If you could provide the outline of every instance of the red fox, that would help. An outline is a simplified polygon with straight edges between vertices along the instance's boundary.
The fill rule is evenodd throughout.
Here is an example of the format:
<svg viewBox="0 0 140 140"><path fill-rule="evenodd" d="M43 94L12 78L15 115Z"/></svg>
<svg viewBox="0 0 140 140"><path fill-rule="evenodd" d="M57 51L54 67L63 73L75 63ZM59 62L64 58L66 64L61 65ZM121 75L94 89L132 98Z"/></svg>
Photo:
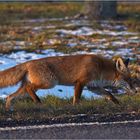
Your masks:
<svg viewBox="0 0 140 140"><path fill-rule="evenodd" d="M97 94L105 95L108 99L113 101L115 103L119 103L117 99L109 92L104 89L105 86L112 86L110 85L116 86L120 85L127 90L135 92L135 90L133 87L130 73L127 67L128 65L128 61L124 62L120 57L114 61L110 59L104 58L106 57L90 54L86 54L84 55L61 56L42 58L43 59L33 60L29 61L3 71L0 71L0 88L14 85L21 82L19 89L15 92L7 97L6 102L6 108L8 111L10 107L10 103L13 98L25 93L29 94L34 102L39 103L41 102L39 98L35 92L39 89L48 89L53 87L56 85L64 85L69 86L73 85L75 88L73 100L73 104L78 103L84 86L86 86L93 91L95 90Z"/></svg>

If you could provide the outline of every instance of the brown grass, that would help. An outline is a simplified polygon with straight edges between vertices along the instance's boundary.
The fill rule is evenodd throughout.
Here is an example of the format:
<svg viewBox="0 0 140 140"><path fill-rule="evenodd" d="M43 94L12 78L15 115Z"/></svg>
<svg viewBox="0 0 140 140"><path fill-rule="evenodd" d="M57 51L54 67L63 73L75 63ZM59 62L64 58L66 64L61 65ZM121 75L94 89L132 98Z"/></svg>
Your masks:
<svg viewBox="0 0 140 140"><path fill-rule="evenodd" d="M19 100L14 102L14 111L10 112L6 112L4 108L4 103L1 99L0 106L0 118L2 119L11 118L19 120L20 119L44 119L50 117L54 117L78 114L107 114L124 113L128 113L133 112L140 113L140 95L131 96L123 95L117 96L118 100L120 101L120 105L116 105L111 102L112 101L107 101L103 98L99 99L85 99L83 96L79 105L73 106L72 103L72 98L70 99L62 99L55 96L53 96L49 95L49 96L42 98L42 104L40 105L35 104L29 99L25 99Z"/></svg>

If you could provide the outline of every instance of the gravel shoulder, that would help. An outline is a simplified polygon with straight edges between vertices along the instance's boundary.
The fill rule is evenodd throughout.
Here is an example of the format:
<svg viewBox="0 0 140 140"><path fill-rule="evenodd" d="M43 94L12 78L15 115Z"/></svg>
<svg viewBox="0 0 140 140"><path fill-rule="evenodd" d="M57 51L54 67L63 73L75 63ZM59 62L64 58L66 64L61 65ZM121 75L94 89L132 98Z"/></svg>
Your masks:
<svg viewBox="0 0 140 140"><path fill-rule="evenodd" d="M125 120L123 123L104 123L92 124L88 123L79 125L74 125L70 123L70 125L57 125L49 128L47 124L44 128L37 125L39 127L30 127L30 129L25 127L25 129L20 129L24 127L22 127L18 129L11 129L3 131L0 131L0 139L139 139L140 137L140 132L139 134L140 128L140 121L136 122L136 121L127 122L126 124Z"/></svg>
<svg viewBox="0 0 140 140"><path fill-rule="evenodd" d="M140 114L132 113L127 113L125 114L111 114L107 115L103 114L98 114L90 115L82 114L70 116L51 118L46 119L42 120L13 120L9 118L10 119L4 120L0 120L0 139L131 139L140 138Z"/></svg>
<svg viewBox="0 0 140 140"><path fill-rule="evenodd" d="M43 119L31 119L19 120L11 119L11 118L0 120L0 127L13 127L22 126L43 125L61 124L70 123L82 123L97 122L101 123L102 122L110 122L123 121L127 121L140 120L140 114L132 113L125 113L121 114L111 114L107 115L103 114L96 114L92 115L82 114L76 115L64 116L51 118Z"/></svg>

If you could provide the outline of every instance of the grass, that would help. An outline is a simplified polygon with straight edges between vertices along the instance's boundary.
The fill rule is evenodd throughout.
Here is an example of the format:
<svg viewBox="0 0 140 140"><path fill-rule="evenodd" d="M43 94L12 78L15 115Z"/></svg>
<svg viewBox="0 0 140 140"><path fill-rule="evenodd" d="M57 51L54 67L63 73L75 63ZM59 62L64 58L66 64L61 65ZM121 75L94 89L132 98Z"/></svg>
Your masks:
<svg viewBox="0 0 140 140"><path fill-rule="evenodd" d="M124 3L126 2L118 4L118 13L120 16L125 26L126 25L129 29L129 30L134 31L138 31L139 33L140 29L140 25L139 27L140 23L140 3L134 3L136 2L132 3Z"/></svg>
<svg viewBox="0 0 140 140"><path fill-rule="evenodd" d="M79 13L82 9L84 5L84 3L80 2L55 2L51 3L47 2L38 2L37 4L32 2L21 2L23 3L17 2L12 3L8 2L2 2L0 5L0 33L1 31L0 38L0 42L10 41L13 42L19 40L27 42L32 42L32 46L27 44L19 50L32 51L34 51L44 49L53 48L57 51L60 51L66 53L74 52L80 50L85 50L84 46L83 48L78 46L73 48L69 47L67 47L67 41L66 39L61 41L59 37L58 40L62 42L58 42L58 44L42 46L42 42L50 38L57 38L55 37L59 35L58 34L54 32L54 28L50 33L50 28L49 31L44 29L42 33L32 34L30 29L23 29L24 26L43 26L52 25L57 25L57 27L61 29L61 26L64 28L73 29L77 28L77 26L65 27L62 26L63 25L63 21L50 21L42 22L26 23L26 21L22 22L20 21L23 20L33 19L50 18L58 18L73 17ZM119 23L115 20L110 22L112 23L110 24L123 24L127 26L128 30L135 31L139 32L140 30L140 11L140 4L131 4L119 2L118 5L118 12L120 19ZM10 53L13 51L19 51L14 48L14 44L10 45L8 45L9 47L4 46L6 45L0 45L0 53ZM96 39L102 38L106 38L112 41L113 37L105 35L99 35L94 34L94 35L89 37ZM93 22L93 27L96 29L101 27L98 21L91 21L92 24ZM69 36L69 38L73 38L73 36ZM86 39L82 39L80 40L84 40ZM90 48L85 48L88 49Z"/></svg>
<svg viewBox="0 0 140 140"><path fill-rule="evenodd" d="M126 95L122 95L118 96L117 97L120 102L120 105L116 105L110 101L106 101L104 98L96 99L87 99L83 97L82 98L80 104L75 106L72 105L72 98L68 99L62 99L58 97L49 95L43 98L42 99L42 104L34 104L29 98L21 99L23 100L14 101L14 111L12 112L6 112L4 108L4 101L1 100L0 103L0 118L3 119L10 118L19 120L22 119L46 119L46 118L63 116L81 114L104 114L109 115L107 114L124 113L128 113L133 112L140 113L140 95L130 96Z"/></svg>
<svg viewBox="0 0 140 140"><path fill-rule="evenodd" d="M0 100L0 119L6 118L23 119L30 119L54 117L61 116L77 114L105 114L118 113L132 112L134 111L138 113L140 112L140 96L123 96L119 96L117 97L121 103L120 106L114 104L101 98L102 99L86 99L83 97L80 104L75 106L72 105L72 99L63 99L53 96L49 96L42 98L42 104L38 105L34 104L30 99L22 99L14 102L14 112L5 112L5 102L2 100ZM12 3L8 2L0 3L0 33L1 31L0 37L0 41L23 40L28 41L26 40L31 39L34 45L27 47L28 51L33 51L38 50L40 45L45 38L50 39L57 35L53 32L48 34L47 30L40 34L34 35L30 37L29 31L23 31L19 28L28 23L25 22L17 22L21 20L44 18L53 18L51 17L57 18L72 17L79 13L83 7L83 3L79 2L54 3L46 3L48 2L40 3L20 3L16 2ZM121 1L118 5L118 10L119 18L122 23L127 26L128 30L140 32L140 4L135 4L121 3ZM65 41L54 45L56 51L61 51L67 53L74 52L72 51L83 50L79 47L69 48L66 46L67 42ZM14 49L9 47L1 46L0 52L5 53L10 53ZM99 39L104 38L109 38L111 41L115 38L110 38L110 36L104 35L95 35L90 37ZM52 20L51 23L48 21L44 24L50 24L55 22L61 26L63 21L60 21L61 23ZM27 24L33 26L40 25L44 23L29 23ZM96 28L100 28L99 24L94 22L93 24ZM47 49L51 47L46 45L47 46L43 46L43 49ZM116 20L111 22L113 24L118 24ZM73 36L68 36L67 39L73 38ZM77 27L71 27L72 30ZM140 76L134 75L138 78ZM82 39L86 41L86 38ZM110 46L112 49L114 47Z"/></svg>
<svg viewBox="0 0 140 140"><path fill-rule="evenodd" d="M60 2L54 3L43 2L37 3L33 3L35 2L29 3L31 2L25 3L16 2L12 3L4 2L0 4L0 24L9 24L13 23L13 21L17 20L41 18L52 18L52 17L56 18L60 18L68 16L74 16L79 10L80 12L81 4L82 3L68 3L70 2L62 3L58 3Z"/></svg>
<svg viewBox="0 0 140 140"><path fill-rule="evenodd" d="M79 13L83 8L84 4L83 2L52 2L54 3L48 2L40 2L36 3L32 2L16 2L12 3L8 2L2 2L0 5L0 25L10 25L14 24L15 20L35 19L38 18L50 18L54 17L55 18L72 17ZM140 13L140 3L135 3L119 2L118 4L117 11L118 9L118 14L121 20L129 27L134 30L138 30L140 29L139 25Z"/></svg>

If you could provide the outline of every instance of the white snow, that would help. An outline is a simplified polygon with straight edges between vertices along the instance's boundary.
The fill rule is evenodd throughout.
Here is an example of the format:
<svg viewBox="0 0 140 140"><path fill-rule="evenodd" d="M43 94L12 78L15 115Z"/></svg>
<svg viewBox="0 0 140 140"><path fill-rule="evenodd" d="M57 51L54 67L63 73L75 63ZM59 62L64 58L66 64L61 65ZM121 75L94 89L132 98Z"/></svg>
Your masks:
<svg viewBox="0 0 140 140"><path fill-rule="evenodd" d="M114 41L110 44L112 44L112 46L118 46L127 45L129 43L125 41Z"/></svg>
<svg viewBox="0 0 140 140"><path fill-rule="evenodd" d="M134 54L132 53L132 49L125 48L121 48L117 50L115 54L117 55L126 56L129 54L130 55Z"/></svg>
<svg viewBox="0 0 140 140"><path fill-rule="evenodd" d="M39 32L43 32L46 30L52 30L52 28L57 28L53 31L59 33L60 33L60 37L65 37L65 35L74 35L72 39L69 39L67 45L65 46L69 47L82 46L91 48L91 52L88 52L90 54L100 54L108 57L112 57L113 55L132 56L133 56L133 54L132 49L125 48L122 46L127 45L130 43L140 43L140 39L137 35L139 34L135 32L129 32L125 26L120 24L116 25L111 25L109 21L101 21L101 25L104 29L99 29L94 27L94 20L92 23L87 20L71 20L60 18L52 18L50 19L37 19L22 21L22 20L19 22L29 22L29 24L22 27L24 29L30 29L36 36ZM35 59L52 56L61 56L68 55L70 54L65 54L61 52L57 52L56 53L54 49L45 49L47 50L43 50L41 54L33 53L28 53L24 51L15 52L10 54L4 55L0 54L0 70L3 70L24 62ZM73 91L74 93L73 87L59 86L55 86L57 87L47 90L40 90L36 93L40 96L43 96L49 94L58 95L56 96L65 97L69 97L73 96ZM87 37L95 34L104 35L108 35L117 39L117 41L110 41L109 43L107 38L96 39L92 38L91 41L87 39L88 40L83 40L77 41L76 37L74 37L75 35L78 36L85 36ZM0 43L0 46L5 47L10 47L14 45L18 49L24 46L32 45L32 42L20 41L4 41ZM5 89L0 89L0 97L5 97L9 94L15 91L18 87L18 84L17 86L4 88ZM51 39L46 38L43 45L57 45L57 43L61 43L60 39L53 37L55 38L49 38ZM47 22L47 21L51 22L47 25L43 24L43 26L31 26L30 24L36 22ZM83 94L87 97L91 97L92 96L97 97L95 94L90 92L91 91L84 90ZM72 53L71 54L71 55L82 54L87 54L87 53L87 51L82 50L84 51L79 51ZM106 48L111 45L118 49L114 50L110 49L106 49ZM53 24L53 20L54 21L62 22L62 25L58 24ZM73 30L71 30L65 27L69 27L72 26L77 27ZM127 40L125 37L125 35L131 35ZM140 55L137 54L138 59ZM59 89L63 90L62 91L61 93Z"/></svg>
<svg viewBox="0 0 140 140"><path fill-rule="evenodd" d="M1 63L2 62L4 63L0 64L0 70L3 70L8 68L14 66L19 63L25 62L29 60L41 58L49 56L61 56L65 54L59 53L55 53L53 49L49 49L51 50L45 50L44 53L45 53L44 55L32 53L28 53L24 51L20 51L20 52L13 53L9 55L0 56ZM74 92L74 87L72 86L64 86L58 85L60 86L55 86L54 88L45 90L39 90L37 91L37 95L41 96L52 95L58 96L64 98L68 98L72 96L73 96ZM4 98L8 96L7 95L12 93L16 91L19 86L20 85L15 85L17 86L13 86L0 89L0 97ZM88 98L95 96L93 97L100 97L96 95L87 90L84 90L82 94ZM62 90L60 93L60 89ZM83 52L78 52L81 53Z"/></svg>
<svg viewBox="0 0 140 140"><path fill-rule="evenodd" d="M78 35L76 36L80 35L84 35L88 36L93 34L93 29L92 29L88 27L82 27L76 30L71 30L59 29L55 31L63 34L65 34Z"/></svg>
<svg viewBox="0 0 140 140"><path fill-rule="evenodd" d="M89 36L95 34L105 35L116 36L132 35L136 35L139 33L134 33L126 31L121 31L117 32L119 31L104 30L99 30L97 29L95 30L89 27L81 27L81 28L74 30L59 29L56 30L56 32L63 34L67 34L81 36L82 35Z"/></svg>

